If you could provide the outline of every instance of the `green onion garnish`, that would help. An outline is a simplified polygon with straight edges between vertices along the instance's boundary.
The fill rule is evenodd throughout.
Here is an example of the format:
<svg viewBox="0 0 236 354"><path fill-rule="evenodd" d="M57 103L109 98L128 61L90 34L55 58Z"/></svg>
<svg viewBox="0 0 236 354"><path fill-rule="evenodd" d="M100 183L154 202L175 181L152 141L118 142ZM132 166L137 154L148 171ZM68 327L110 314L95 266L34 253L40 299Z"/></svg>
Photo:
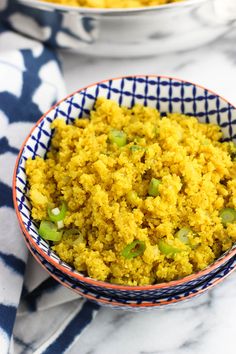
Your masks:
<svg viewBox="0 0 236 354"><path fill-rule="evenodd" d="M223 224L225 225L229 223L232 223L236 221L236 210L232 208L225 208L220 211L219 215L221 218Z"/></svg>
<svg viewBox="0 0 236 354"><path fill-rule="evenodd" d="M161 181L155 178L152 178L151 182L150 183L148 188L148 192L149 196L157 197L155 196L159 195L159 186L161 183Z"/></svg>
<svg viewBox="0 0 236 354"><path fill-rule="evenodd" d="M109 133L108 137L110 141L110 142L115 144L119 147L122 147L126 145L127 143L127 136L125 132L117 130L111 130Z"/></svg>
<svg viewBox="0 0 236 354"><path fill-rule="evenodd" d="M39 234L43 239L52 241L56 242L61 240L62 234L62 232L57 230L57 228L55 224L53 222L44 220L42 221L41 221L39 229Z"/></svg>
<svg viewBox="0 0 236 354"><path fill-rule="evenodd" d="M121 254L124 258L129 259L130 259L134 258L143 254L146 248L146 246L144 242L139 240L135 240L130 244L125 247Z"/></svg>
<svg viewBox="0 0 236 354"><path fill-rule="evenodd" d="M172 246L165 242L166 241L161 240L158 245L161 252L165 255L169 255L181 252L181 250L177 248Z"/></svg>
<svg viewBox="0 0 236 354"><path fill-rule="evenodd" d="M179 240L185 244L188 244L189 242L189 238L188 236L191 231L191 229L186 227L181 228L179 231L176 232L175 236L179 238Z"/></svg>
<svg viewBox="0 0 236 354"><path fill-rule="evenodd" d="M52 209L48 208L48 215L51 221L56 222L58 222L64 220L67 211L67 207L65 202L63 202L60 209L58 208L56 208Z"/></svg>

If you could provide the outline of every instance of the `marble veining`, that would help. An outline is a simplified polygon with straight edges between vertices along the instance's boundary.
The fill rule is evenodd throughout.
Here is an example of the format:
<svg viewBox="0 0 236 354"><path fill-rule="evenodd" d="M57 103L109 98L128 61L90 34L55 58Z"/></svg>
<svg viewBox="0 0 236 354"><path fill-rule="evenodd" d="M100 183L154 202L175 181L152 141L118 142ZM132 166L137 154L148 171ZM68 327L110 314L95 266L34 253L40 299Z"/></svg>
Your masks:
<svg viewBox="0 0 236 354"><path fill-rule="evenodd" d="M217 354L224 353L231 354L235 353L234 336L234 320L236 313L236 290L235 286L236 274L232 274L224 283L208 293L184 304L177 305L172 308L139 313L126 313L104 309L101 310L94 322L89 329L80 339L80 343L81 353L88 354L178 354ZM70 354L79 353L72 349Z"/></svg>

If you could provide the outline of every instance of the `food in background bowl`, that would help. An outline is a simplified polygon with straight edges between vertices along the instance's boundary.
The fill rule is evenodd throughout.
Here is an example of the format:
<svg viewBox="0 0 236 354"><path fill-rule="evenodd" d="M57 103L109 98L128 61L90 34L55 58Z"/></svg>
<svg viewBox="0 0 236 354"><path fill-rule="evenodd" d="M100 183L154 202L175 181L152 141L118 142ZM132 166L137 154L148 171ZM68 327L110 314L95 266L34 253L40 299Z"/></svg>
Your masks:
<svg viewBox="0 0 236 354"><path fill-rule="evenodd" d="M42 0L44 1L63 5L76 6L82 7L101 8L134 8L150 6L165 5L170 3L174 3L179 2L185 0Z"/></svg>
<svg viewBox="0 0 236 354"><path fill-rule="evenodd" d="M41 221L39 232L44 238L55 242L52 248L62 260L72 265L79 271L92 278L117 284L132 285L145 285L182 278L207 267L236 241L236 183L235 179L236 169L234 158L236 150L233 143L221 143L222 134L219 127L214 124L199 123L197 119L180 113L169 113L163 117L155 108L135 104L133 108L120 107L116 102L98 97L94 110L90 114L90 118L76 119L74 124L67 124L59 116L51 125L55 130L46 159L39 157L27 160L26 168L30 189L33 219Z"/></svg>

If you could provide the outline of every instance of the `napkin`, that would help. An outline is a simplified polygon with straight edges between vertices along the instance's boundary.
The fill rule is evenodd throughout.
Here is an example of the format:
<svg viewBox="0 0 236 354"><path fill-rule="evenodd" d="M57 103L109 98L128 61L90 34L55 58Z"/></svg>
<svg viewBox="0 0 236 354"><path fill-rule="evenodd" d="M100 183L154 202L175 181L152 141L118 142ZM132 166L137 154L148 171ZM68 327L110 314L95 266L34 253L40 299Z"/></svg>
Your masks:
<svg viewBox="0 0 236 354"><path fill-rule="evenodd" d="M52 105L65 96L65 89L59 61L55 53L38 42L25 38L9 29L1 21L0 26L0 354L12 353L16 354L41 353L60 354L68 351L72 345L78 346L78 353L80 352L78 339L95 315L99 307L81 298L76 294L60 285L45 272L28 253L27 249L20 232L12 201L12 178L15 161L20 148L23 141L33 125ZM9 10L7 0L0 0L0 14L5 20Z"/></svg>

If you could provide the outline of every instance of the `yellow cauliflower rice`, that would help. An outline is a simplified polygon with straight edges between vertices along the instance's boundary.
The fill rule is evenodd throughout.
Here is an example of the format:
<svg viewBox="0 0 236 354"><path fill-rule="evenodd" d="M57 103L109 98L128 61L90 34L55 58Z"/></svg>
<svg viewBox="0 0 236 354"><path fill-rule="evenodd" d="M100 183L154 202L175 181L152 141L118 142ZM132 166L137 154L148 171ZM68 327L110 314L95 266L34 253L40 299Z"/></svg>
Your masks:
<svg viewBox="0 0 236 354"><path fill-rule="evenodd" d="M179 279L205 268L236 242L236 163L234 159L236 152L234 144L219 141L222 137L222 133L217 125L199 123L196 118L177 113L168 114L162 118L157 109L136 105L132 108L119 107L116 102L103 98L98 98L89 118L76 119L73 125L67 125L63 119L57 118L52 124L54 131L50 150L45 159L38 157L26 160L26 171L30 188L29 194L32 205L32 218L41 223L48 219L48 209L59 212L62 203L68 207L61 224L60 239L52 245L52 249L58 254L61 259L92 278L113 283L128 285L141 285L152 284Z"/></svg>
<svg viewBox="0 0 236 354"><path fill-rule="evenodd" d="M44 1L58 4L62 5L75 6L83 7L100 8L129 8L144 7L161 5L178 2L182 1L184 0L44 0Z"/></svg>

